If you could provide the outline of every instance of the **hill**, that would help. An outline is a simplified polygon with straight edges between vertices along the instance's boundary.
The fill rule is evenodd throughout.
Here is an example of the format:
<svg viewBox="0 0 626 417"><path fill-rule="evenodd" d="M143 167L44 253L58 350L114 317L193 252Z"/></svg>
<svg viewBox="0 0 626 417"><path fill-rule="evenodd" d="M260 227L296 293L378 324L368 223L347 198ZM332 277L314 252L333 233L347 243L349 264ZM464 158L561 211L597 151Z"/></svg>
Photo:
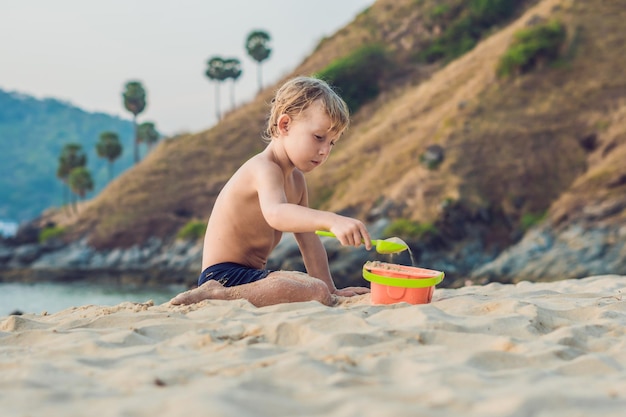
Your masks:
<svg viewBox="0 0 626 417"><path fill-rule="evenodd" d="M626 207L624 150L626 79L621 75L626 61L626 35L621 28L626 13L617 2L566 0L518 1L378 1L338 33L327 39L290 75L318 73L363 47L384 44L386 64L377 81L379 92L355 111L352 126L324 167L308 176L313 206L343 212L371 220L383 215L431 232L423 237L423 250L440 248L450 260L474 256L473 251L483 251L491 258L518 241L528 229L541 222L555 226L583 218L594 207L605 207L608 200L615 209L602 211L593 221L623 222ZM78 236L86 235L95 247L128 247L153 237L170 238L191 219L207 219L219 189L240 164L263 147L260 135L274 87L261 92L255 100L231 113L209 131L167 139L139 165L130 170L84 207L79 219L64 223ZM538 62L526 72L499 77L496 69L520 30L555 20L564 28L565 38L555 62ZM482 7L496 4L512 6L510 14L485 26L478 36L474 32L484 22L475 18L494 9ZM428 162L434 150L438 157L436 165Z"/></svg>
<svg viewBox="0 0 626 417"><path fill-rule="evenodd" d="M102 190L108 181L107 162L96 155L95 146L101 132L108 130L117 132L126 152L114 164L115 172L119 174L132 164L132 122L113 116L101 113L90 113L68 103L53 99L38 99L24 94L0 90L0 144L3 150L0 154L0 217L17 221L23 221L36 217L45 209L63 204L62 184L56 177L59 156L64 145L72 142L81 144L88 156L88 166L94 178L96 194Z"/></svg>

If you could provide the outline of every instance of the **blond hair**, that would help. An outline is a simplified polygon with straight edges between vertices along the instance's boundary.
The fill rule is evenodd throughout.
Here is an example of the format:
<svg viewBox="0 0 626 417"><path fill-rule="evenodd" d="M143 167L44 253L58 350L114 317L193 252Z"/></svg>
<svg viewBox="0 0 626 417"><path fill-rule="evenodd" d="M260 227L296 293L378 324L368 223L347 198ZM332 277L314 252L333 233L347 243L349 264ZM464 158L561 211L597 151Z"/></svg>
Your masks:
<svg viewBox="0 0 626 417"><path fill-rule="evenodd" d="M349 127L349 111L347 105L339 95L324 81L316 78L300 76L292 79L288 81L280 87L271 103L271 108L264 139L269 140L274 137L278 137L278 128L277 124L278 120L282 114L287 114L294 120L315 101L319 99L331 121L331 126L329 131L340 136Z"/></svg>

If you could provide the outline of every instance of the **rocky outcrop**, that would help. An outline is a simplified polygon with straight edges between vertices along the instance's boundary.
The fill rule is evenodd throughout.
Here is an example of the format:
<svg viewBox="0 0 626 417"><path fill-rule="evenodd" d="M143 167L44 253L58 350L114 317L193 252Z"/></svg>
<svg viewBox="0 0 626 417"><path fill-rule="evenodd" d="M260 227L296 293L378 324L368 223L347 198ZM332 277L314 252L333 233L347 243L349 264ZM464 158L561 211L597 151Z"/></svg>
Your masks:
<svg viewBox="0 0 626 417"><path fill-rule="evenodd" d="M57 240L51 240L44 244L21 240L0 242L0 281L19 281L26 282L43 281L74 281L79 280L145 283L146 282L167 284L182 283L193 286L201 269L202 241L177 240L164 242L156 238L151 238L144 244L125 249L120 248L99 251L90 246L85 239L67 244ZM331 272L340 286L364 285L359 273L363 264L377 256L374 251L342 247L335 239L325 239L331 265ZM297 244L292 234L285 234L284 238L274 251L268 262L268 268L275 270L305 270ZM372 225L372 233L379 234L389 221L384 220Z"/></svg>
<svg viewBox="0 0 626 417"><path fill-rule="evenodd" d="M47 280L52 281L56 280L65 281L99 279L113 281L137 282L158 281L164 284L189 282L200 267L202 249L199 243L179 240L167 244L157 239L150 239L144 245L123 249L118 248L104 251L97 251L84 240L65 244L55 239L44 244L30 243L15 245L10 242L0 243L0 280L23 281Z"/></svg>
<svg viewBox="0 0 626 417"><path fill-rule="evenodd" d="M153 237L143 244L124 249L96 250L85 239L67 244L54 239L42 244L26 239L0 243L0 281L96 281L165 284L185 284L191 286L195 283L201 267L202 243L198 241L175 240L168 242ZM425 236L406 240L411 250L397 255L382 255L373 250L367 252L364 248L342 247L337 239L322 238L328 254L331 272L338 287L367 285L362 276L362 268L366 261L377 260L440 270L446 272L446 280L440 286L457 287L462 285L473 268L495 258L500 250L486 244L484 232L493 220L488 213L472 214L458 207L454 207L447 211L446 220L439 225L441 230L436 236ZM294 236L286 233L268 260L268 268L274 270L291 270L306 271ZM380 237L390 222L389 218L381 216L367 226L372 237Z"/></svg>
<svg viewBox="0 0 626 417"><path fill-rule="evenodd" d="M539 281L586 277L591 275L614 274L626 275L626 224L598 222L596 211L586 210L584 220L568 222L557 227L546 222L530 230L515 242L511 243L521 232L507 226L502 212L496 209L472 212L457 203L446 208L443 218L436 226L437 232L406 240L411 250L395 255L381 255L363 248L342 247L336 239L322 238L327 250L332 275L339 287L368 285L362 278L361 269L366 261L378 260L444 271L446 275L441 287L459 287L467 284L468 280L476 283L499 282L507 283L525 280ZM194 285L201 268L202 245L201 241L174 240L169 242L151 237L146 243L125 249L96 250L83 240L66 244L56 239L43 244L26 239L0 241L0 281L75 281L147 284L177 284ZM287 233L269 258L267 268L274 270L305 270L301 255L293 235ZM367 226L373 237L382 236L390 221L388 217L382 216ZM493 234L499 224L501 235L509 234L508 245L494 243ZM602 219L606 219L606 213L602 211Z"/></svg>
<svg viewBox="0 0 626 417"><path fill-rule="evenodd" d="M539 281L572 278L580 278L593 275L626 274L626 225L617 226L583 225L575 222L559 230L552 229L546 224L529 231L520 242L505 251L494 260L479 267L472 274L472 280L483 282L495 281L502 282L517 282L523 280Z"/></svg>

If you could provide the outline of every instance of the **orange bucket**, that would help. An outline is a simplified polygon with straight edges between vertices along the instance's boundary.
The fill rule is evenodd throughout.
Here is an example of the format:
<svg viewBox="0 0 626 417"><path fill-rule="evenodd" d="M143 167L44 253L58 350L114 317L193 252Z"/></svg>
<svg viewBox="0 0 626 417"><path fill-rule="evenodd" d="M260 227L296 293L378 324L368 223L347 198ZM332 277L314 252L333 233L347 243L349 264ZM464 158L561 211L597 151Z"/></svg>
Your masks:
<svg viewBox="0 0 626 417"><path fill-rule="evenodd" d="M392 304L402 302L406 302L412 304L425 304L430 302L436 285L442 281L444 276L444 272L420 268L401 265L378 262L367 262L363 268L363 277L371 283L371 300L373 304Z"/></svg>

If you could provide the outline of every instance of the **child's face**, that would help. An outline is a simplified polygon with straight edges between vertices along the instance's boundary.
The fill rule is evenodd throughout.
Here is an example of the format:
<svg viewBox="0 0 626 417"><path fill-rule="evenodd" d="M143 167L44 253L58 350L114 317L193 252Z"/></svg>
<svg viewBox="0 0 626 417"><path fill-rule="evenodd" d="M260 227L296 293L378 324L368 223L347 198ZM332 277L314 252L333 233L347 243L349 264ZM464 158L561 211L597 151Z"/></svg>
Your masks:
<svg viewBox="0 0 626 417"><path fill-rule="evenodd" d="M299 169L304 172L309 172L326 161L336 141L338 140L339 134L329 131L332 125L331 120L320 101L315 101L295 119L290 119L286 126L285 136L285 148L292 163Z"/></svg>

